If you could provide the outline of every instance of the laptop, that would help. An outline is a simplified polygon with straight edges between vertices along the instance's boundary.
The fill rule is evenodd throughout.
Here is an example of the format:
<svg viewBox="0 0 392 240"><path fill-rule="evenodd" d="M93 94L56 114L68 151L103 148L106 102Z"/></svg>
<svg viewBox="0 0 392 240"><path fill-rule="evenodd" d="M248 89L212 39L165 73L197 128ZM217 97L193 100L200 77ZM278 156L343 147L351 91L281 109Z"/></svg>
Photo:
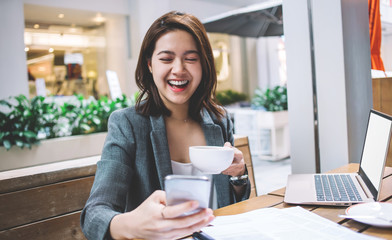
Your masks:
<svg viewBox="0 0 392 240"><path fill-rule="evenodd" d="M319 205L340 205L345 206L357 203L369 202L373 202L379 199L381 185L388 151L391 137L392 117L374 110L370 110L364 144L363 147L359 171L355 173L317 174L292 174L288 176L284 202L292 204Z"/></svg>

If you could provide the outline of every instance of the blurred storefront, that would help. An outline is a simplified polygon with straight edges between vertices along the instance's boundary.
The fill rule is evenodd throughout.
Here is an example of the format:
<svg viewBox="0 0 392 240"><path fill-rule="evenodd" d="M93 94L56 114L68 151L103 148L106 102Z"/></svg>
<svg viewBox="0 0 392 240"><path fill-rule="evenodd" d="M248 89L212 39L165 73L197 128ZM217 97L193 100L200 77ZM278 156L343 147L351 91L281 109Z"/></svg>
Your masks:
<svg viewBox="0 0 392 240"><path fill-rule="evenodd" d="M25 49L27 60L27 65L29 76L29 92L31 98L36 95L35 80L39 78L44 79L46 88L46 95L57 95L65 96L77 94L82 94L86 96L98 96L97 84L98 74L98 66L105 66L105 60L106 43L105 32L105 20L100 13L91 18L90 22L86 21L75 23L76 21L69 22L69 18L64 20L65 15L61 9L56 9L58 20L40 19L36 15L35 6L31 5L25 5L25 30L24 35ZM94 13L88 13L93 16Z"/></svg>

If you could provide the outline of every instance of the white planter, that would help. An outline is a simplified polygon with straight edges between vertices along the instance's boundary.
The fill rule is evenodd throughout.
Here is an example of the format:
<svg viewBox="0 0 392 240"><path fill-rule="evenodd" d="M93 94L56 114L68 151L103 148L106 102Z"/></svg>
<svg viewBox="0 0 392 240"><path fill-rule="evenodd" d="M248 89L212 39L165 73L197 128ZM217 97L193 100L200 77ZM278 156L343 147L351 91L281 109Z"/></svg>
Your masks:
<svg viewBox="0 0 392 240"><path fill-rule="evenodd" d="M41 141L39 145L35 145L30 149L27 148L21 149L19 147L13 146L8 152L4 147L0 147L0 171L4 171L14 169L39 165L49 163L62 161L81 158L98 155L100 156L107 133L98 133L75 136L57 138Z"/></svg>
<svg viewBox="0 0 392 240"><path fill-rule="evenodd" d="M237 109L231 109L228 111L234 115L234 125L235 133L248 136L251 155L263 160L269 160L273 161L283 159L289 157L290 153L288 115L288 111L270 112L245 108L241 108Z"/></svg>

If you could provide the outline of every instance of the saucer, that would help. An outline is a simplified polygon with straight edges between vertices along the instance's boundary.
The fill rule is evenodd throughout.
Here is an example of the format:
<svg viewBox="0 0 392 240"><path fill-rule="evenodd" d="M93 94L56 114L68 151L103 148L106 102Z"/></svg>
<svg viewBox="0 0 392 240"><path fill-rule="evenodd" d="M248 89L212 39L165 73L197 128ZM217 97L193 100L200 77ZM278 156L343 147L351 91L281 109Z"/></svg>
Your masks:
<svg viewBox="0 0 392 240"><path fill-rule="evenodd" d="M378 216L385 217L389 219L391 218L392 214L392 203L378 202L372 202L370 203L363 203L354 205L346 209L346 214L352 216ZM392 222L388 222L382 219L376 218L356 218L354 217L353 219L359 222L379 227L392 227Z"/></svg>

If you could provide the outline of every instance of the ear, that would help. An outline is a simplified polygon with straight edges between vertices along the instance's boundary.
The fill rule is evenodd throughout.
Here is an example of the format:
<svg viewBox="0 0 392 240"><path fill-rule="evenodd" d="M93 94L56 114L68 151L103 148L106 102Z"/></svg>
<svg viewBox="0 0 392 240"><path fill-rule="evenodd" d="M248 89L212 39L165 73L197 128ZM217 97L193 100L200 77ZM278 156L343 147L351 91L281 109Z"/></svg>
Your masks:
<svg viewBox="0 0 392 240"><path fill-rule="evenodd" d="M151 59L152 58L148 59L147 60L147 64L150 71L152 73Z"/></svg>

